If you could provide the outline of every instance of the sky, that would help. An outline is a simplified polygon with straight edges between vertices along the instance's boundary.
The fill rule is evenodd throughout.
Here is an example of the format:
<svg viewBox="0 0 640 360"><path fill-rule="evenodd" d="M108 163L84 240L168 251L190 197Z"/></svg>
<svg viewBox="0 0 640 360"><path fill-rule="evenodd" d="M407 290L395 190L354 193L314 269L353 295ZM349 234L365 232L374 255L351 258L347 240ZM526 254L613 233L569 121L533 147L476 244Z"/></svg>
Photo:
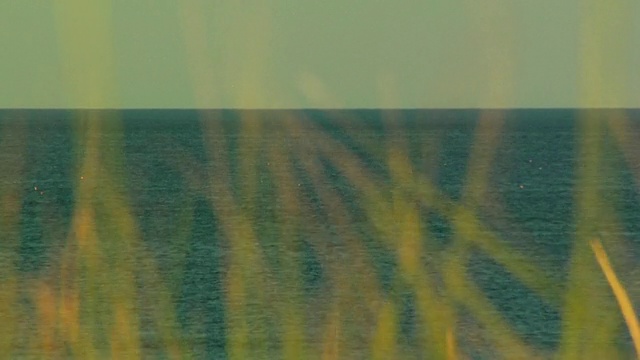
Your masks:
<svg viewBox="0 0 640 360"><path fill-rule="evenodd" d="M0 108L533 108L640 107L640 65L640 30L640 2L636 0L548 0L526 1L500 0L327 0L320 2L293 0L246 0L240 1L180 0L103 1L64 0L56 1L0 1Z"/></svg>

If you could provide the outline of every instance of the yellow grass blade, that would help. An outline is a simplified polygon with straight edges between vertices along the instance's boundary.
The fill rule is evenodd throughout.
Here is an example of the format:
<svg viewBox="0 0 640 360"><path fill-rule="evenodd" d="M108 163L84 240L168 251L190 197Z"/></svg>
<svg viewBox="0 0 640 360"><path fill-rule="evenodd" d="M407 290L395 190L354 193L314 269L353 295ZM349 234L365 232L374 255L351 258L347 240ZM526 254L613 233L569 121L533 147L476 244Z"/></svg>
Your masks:
<svg viewBox="0 0 640 360"><path fill-rule="evenodd" d="M281 223L281 240L280 244L281 260L285 270L279 288L278 294L281 299L278 303L278 310L283 320L282 347L282 358L286 360L292 360L306 357L306 335L301 331L305 324L304 313L302 305L303 296L300 284L300 273L302 268L298 257L285 250L296 247L296 233L300 231L299 217L300 209L300 201L292 168L292 161L282 143L275 143L269 147L269 165L273 164L274 171L272 175L276 185L277 197L283 202L279 215Z"/></svg>
<svg viewBox="0 0 640 360"><path fill-rule="evenodd" d="M341 324L341 318L338 305L334 305L334 310L329 314L323 337L322 360L332 360L339 359L340 352Z"/></svg>
<svg viewBox="0 0 640 360"><path fill-rule="evenodd" d="M608 282L611 287L621 309L622 314L629 329L636 351L637 356L640 360L640 325L632 304L626 291L618 279L612 267L608 257L601 243L598 239L594 239L589 243L601 268Z"/></svg>
<svg viewBox="0 0 640 360"><path fill-rule="evenodd" d="M374 337L371 343L371 352L372 358L378 360L391 359L395 357L397 353L396 344L396 339L398 332L397 316L395 306L390 302L385 302L382 306L380 313L378 317L378 322Z"/></svg>
<svg viewBox="0 0 640 360"><path fill-rule="evenodd" d="M490 172L492 168L492 162L494 161L504 125L504 112L500 111L483 111L477 125L478 128L475 132L473 147L470 154L463 200L466 206L474 207L480 204L484 204L487 191L490 187Z"/></svg>
<svg viewBox="0 0 640 360"><path fill-rule="evenodd" d="M447 357L448 360L454 360L458 359L455 336L453 332L453 331L452 327L448 328L446 333Z"/></svg>
<svg viewBox="0 0 640 360"><path fill-rule="evenodd" d="M38 325L39 351L47 356L54 357L59 349L58 342L56 338L56 302L54 290L48 284L40 283L35 286L36 288L35 300L38 316Z"/></svg>

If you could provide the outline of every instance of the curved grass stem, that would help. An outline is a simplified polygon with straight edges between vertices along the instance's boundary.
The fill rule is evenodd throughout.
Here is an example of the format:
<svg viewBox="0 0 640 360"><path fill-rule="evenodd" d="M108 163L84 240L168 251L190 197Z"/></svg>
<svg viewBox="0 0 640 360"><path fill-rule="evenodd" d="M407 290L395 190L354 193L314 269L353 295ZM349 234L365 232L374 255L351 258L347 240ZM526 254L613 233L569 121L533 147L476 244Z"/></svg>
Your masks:
<svg viewBox="0 0 640 360"><path fill-rule="evenodd" d="M612 290L621 309L622 314L629 329L636 351L637 356L640 360L640 325L632 304L626 291L619 280L599 239L591 240L590 245L601 268Z"/></svg>

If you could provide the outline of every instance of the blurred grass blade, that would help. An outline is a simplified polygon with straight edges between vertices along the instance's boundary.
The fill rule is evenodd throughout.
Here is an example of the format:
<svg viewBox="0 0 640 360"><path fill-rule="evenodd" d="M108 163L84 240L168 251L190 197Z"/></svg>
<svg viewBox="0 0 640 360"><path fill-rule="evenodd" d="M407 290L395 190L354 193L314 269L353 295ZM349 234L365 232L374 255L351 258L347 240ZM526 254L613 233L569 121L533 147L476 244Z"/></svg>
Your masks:
<svg viewBox="0 0 640 360"><path fill-rule="evenodd" d="M637 356L640 360L640 327L637 316L633 308L633 306L626 291L618 279L611 265L608 257L601 243L598 239L595 239L590 242L591 247L600 266L608 282L611 287L621 309L622 314L629 329L636 351Z"/></svg>
<svg viewBox="0 0 640 360"><path fill-rule="evenodd" d="M371 354L373 359L380 360L390 359L395 357L397 353L396 346L398 330L397 317L396 310L394 304L390 302L385 302L382 307L378 316L378 322L372 343L372 347Z"/></svg>
<svg viewBox="0 0 640 360"><path fill-rule="evenodd" d="M458 359L456 347L455 334L454 335L453 330L451 327L447 329L446 337L447 347L447 359L450 360L454 360Z"/></svg>
<svg viewBox="0 0 640 360"><path fill-rule="evenodd" d="M333 308L327 319L323 336L323 341L322 360L332 360L339 359L340 351L341 327L341 315L338 303L334 303Z"/></svg>

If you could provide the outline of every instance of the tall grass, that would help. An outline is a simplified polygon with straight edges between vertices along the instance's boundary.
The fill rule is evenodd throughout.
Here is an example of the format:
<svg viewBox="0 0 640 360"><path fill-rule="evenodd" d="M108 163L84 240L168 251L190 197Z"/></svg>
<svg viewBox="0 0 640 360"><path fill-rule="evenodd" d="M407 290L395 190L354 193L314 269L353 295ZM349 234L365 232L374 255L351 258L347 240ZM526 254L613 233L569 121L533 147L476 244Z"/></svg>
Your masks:
<svg viewBox="0 0 640 360"><path fill-rule="evenodd" d="M220 226L224 306L224 347L208 348L197 337L214 335L204 324L213 314L205 311L188 330L178 319L179 286L169 279L183 277L184 266L160 271L164 264L154 256L153 243L144 240L127 189L121 128L117 119L91 119L100 112L81 112L76 123L80 159L75 176L75 195L72 228L62 246L50 249L47 272L26 273L18 271L20 232L20 201L25 192L21 181L27 148L23 143L5 135L0 146L13 152L3 160L3 185L3 256L2 319L8 326L2 337L4 354L80 358L169 356L179 358L226 354L229 358L472 358L478 353L507 358L589 357L590 352L600 356L626 357L630 348L616 345L621 339L620 327L625 321L636 344L637 322L632 298L623 291L623 283L634 269L622 269L622 281L611 271L617 260L608 258L599 242L582 242L580 234L620 227L611 213L596 215L593 203L610 210L596 178L595 164L605 149L596 145L607 122L586 123L583 148L586 168L579 178L588 189L575 192L586 215L575 215L579 228L570 262L570 272L564 284L493 229L481 212L486 201L483 188L491 186L485 170L491 163L491 148L501 129L500 122L478 127L478 134L494 134L485 138L478 136L474 143L485 152L472 151L467 169L468 183L457 201L432 182L429 173L413 164L408 141L392 137L367 156L382 170L374 172L359 154L314 122L283 112L278 120L269 122L257 117L242 119L240 132L250 143L228 144L234 136L218 117L201 120L208 153L207 167L202 167L184 151L174 166L186 178L185 186L204 195ZM561 313L564 324L558 348L541 347L525 337L474 279L468 268L477 251L485 253L539 298ZM437 246L421 212L427 207L452 224L451 242L444 248ZM6 121L2 134L27 134L27 122ZM308 252L315 254L320 280L309 288ZM604 244L612 249L629 247L621 237L607 237ZM168 241L188 241L192 230L187 226ZM385 127L403 126L400 120L390 120ZM414 316L407 318L407 308L413 308ZM386 131L401 137L404 131ZM616 298L623 312L615 310Z"/></svg>

